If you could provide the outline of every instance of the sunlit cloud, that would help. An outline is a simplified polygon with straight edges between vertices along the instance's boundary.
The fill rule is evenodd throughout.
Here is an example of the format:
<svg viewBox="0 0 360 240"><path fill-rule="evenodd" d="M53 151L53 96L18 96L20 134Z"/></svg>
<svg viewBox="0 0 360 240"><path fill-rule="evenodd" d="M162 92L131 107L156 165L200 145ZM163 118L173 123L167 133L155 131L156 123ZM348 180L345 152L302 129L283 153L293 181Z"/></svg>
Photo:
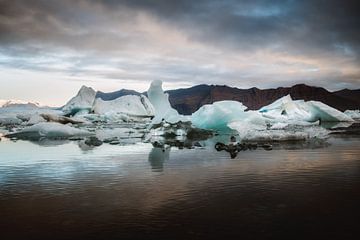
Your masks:
<svg viewBox="0 0 360 240"><path fill-rule="evenodd" d="M338 10L339 5L338 1L327 1L326 6L320 1L228 1L192 1L188 0L176 1L100 1L92 0L66 1L0 1L0 98L22 98L28 100L40 100L54 104L64 103L68 97L76 91L80 84L88 85L102 91L113 91L123 88L130 88L140 91L146 91L151 80L158 79L165 81L165 89L190 86L198 84L223 84L243 88L257 87L262 88L289 86L299 83L321 86L331 90L343 88L359 88L360 82L359 60L358 15L351 1L340 4L346 11ZM61 88L44 90L43 86L60 84ZM22 85L30 87L31 91L18 91Z"/></svg>

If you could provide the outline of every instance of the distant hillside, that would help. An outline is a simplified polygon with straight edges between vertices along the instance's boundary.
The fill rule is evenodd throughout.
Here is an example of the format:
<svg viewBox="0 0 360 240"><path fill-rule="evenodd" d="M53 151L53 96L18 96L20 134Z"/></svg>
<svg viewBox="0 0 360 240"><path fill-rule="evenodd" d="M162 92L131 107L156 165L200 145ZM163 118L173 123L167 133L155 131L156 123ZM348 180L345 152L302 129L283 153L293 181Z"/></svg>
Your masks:
<svg viewBox="0 0 360 240"><path fill-rule="evenodd" d="M96 98L101 98L103 100L107 101L115 99L122 96L129 95L141 95L137 91L125 89L121 89L121 90L113 92L107 93L106 93L99 91L96 94Z"/></svg>
<svg viewBox="0 0 360 240"><path fill-rule="evenodd" d="M330 92L323 88L310 86L303 84L299 84L291 87L282 87L274 89L264 89L262 90L257 88L243 89L234 88L226 86L212 85L199 85L189 88L166 91L169 95L169 100L172 106L182 114L188 115L194 112L205 104L209 104L217 101L226 100L235 100L241 102L250 109L255 110L267 105L285 95L290 94L293 99L315 100L320 101L326 104L342 111L349 109L360 109L360 89L356 90L352 90L346 89L334 92ZM111 100L124 95L134 94L139 95L140 93L130 90L123 89L112 93L106 93L98 92L97 96L102 98L104 100Z"/></svg>
<svg viewBox="0 0 360 240"><path fill-rule="evenodd" d="M345 89L338 91L334 92L335 95L348 99L354 101L359 105L360 105L360 89L354 90Z"/></svg>

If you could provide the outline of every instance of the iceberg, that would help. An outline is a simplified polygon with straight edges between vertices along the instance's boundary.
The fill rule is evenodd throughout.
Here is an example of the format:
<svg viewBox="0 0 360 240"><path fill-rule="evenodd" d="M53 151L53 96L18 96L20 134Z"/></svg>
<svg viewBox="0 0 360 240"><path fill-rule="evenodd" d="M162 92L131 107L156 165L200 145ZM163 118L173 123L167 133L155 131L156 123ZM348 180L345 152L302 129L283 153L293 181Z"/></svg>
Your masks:
<svg viewBox="0 0 360 240"><path fill-rule="evenodd" d="M190 119L185 116L179 114L176 110L172 108L168 99L168 94L163 92L162 85L162 81L158 80L156 80L151 83L150 87L147 92L148 97L155 110L155 115L152 121L153 124L157 124L163 121L163 120L170 123L175 123L181 121L190 121L188 120Z"/></svg>
<svg viewBox="0 0 360 240"><path fill-rule="evenodd" d="M78 112L83 111L81 112L86 112L88 113L91 109L95 99L96 94L95 90L90 87L82 86L77 95L68 101L62 109L66 115L74 115Z"/></svg>
<svg viewBox="0 0 360 240"><path fill-rule="evenodd" d="M310 107L312 115L312 117L311 121L316 121L318 120L326 122L349 122L354 121L352 118L342 112L323 103L318 101L309 101L308 103Z"/></svg>
<svg viewBox="0 0 360 240"><path fill-rule="evenodd" d="M16 117L2 117L1 115L0 120L0 126L5 125L17 125L22 123L22 120Z"/></svg>
<svg viewBox="0 0 360 240"><path fill-rule="evenodd" d="M286 141L291 140L303 140L315 137L322 137L327 136L327 132L324 133L319 127L314 130L314 134L303 129L315 129L311 127L317 125L321 122L350 122L354 120L345 114L327 105L317 101L292 100L291 96L287 95L279 99L267 106L263 107L256 111L246 111L246 106L239 102L233 101L221 101L202 106L199 110L192 114L191 119L193 125L198 128L222 131L230 129L237 131L242 140Z"/></svg>
<svg viewBox="0 0 360 240"><path fill-rule="evenodd" d="M322 122L345 121L353 121L353 119L340 111L325 104L321 102L317 101L309 101L305 102L304 100L292 100L291 96L287 95L277 100L271 104L263 107L258 110L265 118L271 119L274 121L287 122L296 121L311 122L315 122L319 120Z"/></svg>
<svg viewBox="0 0 360 240"><path fill-rule="evenodd" d="M63 114L63 112L58 110L53 109L48 107L40 107L37 105L32 103L26 104L21 104L15 103L17 104L12 104L4 106L5 107L0 107L0 125L16 125L24 123L28 125L34 124L42 120L40 114L44 113L49 114L55 114L53 115Z"/></svg>
<svg viewBox="0 0 360 240"><path fill-rule="evenodd" d="M42 114L38 115L39 114L34 114L32 115L31 115L29 119L26 123L28 125L32 125L42 122L46 122L46 120L40 115Z"/></svg>
<svg viewBox="0 0 360 240"><path fill-rule="evenodd" d="M343 113L350 117L354 119L360 119L360 110L347 110Z"/></svg>
<svg viewBox="0 0 360 240"><path fill-rule="evenodd" d="M191 115L191 122L195 127L204 129L223 130L228 129L228 124L231 122L240 121L244 120L246 113L243 111L248 108L240 102L234 101L220 101L212 104L208 104L204 105L199 109Z"/></svg>
<svg viewBox="0 0 360 240"><path fill-rule="evenodd" d="M88 136L93 135L93 134L85 130L78 129L73 127L53 122L41 122L29 127L27 127L17 132L5 135L5 137L11 138L14 137L21 139L30 139L51 138L67 138L75 136Z"/></svg>
<svg viewBox="0 0 360 240"><path fill-rule="evenodd" d="M121 114L126 114L132 116L136 116L153 117L155 113L154 108L147 97L143 95L139 96L133 95L126 95L110 101L105 101L99 98L96 99L92 107L92 111L96 114L108 115Z"/></svg>

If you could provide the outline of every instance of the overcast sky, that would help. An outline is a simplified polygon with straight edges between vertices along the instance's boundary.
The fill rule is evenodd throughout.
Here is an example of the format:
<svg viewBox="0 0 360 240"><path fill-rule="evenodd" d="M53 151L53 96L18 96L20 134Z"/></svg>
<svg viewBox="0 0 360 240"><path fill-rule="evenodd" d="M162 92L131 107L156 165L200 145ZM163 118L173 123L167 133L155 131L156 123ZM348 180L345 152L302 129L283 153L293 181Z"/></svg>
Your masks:
<svg viewBox="0 0 360 240"><path fill-rule="evenodd" d="M153 79L163 80L165 89L191 86L204 83L209 84L224 84L241 88L257 87L262 88L289 86L300 83L325 87L329 90L360 88L360 11L357 1L337 0L232 0L227 1L197 0L111 0L106 1L88 0L0 0L0 99L20 99L36 101L53 105L60 105L77 92L81 85L86 85L102 91L113 91L125 88L145 91Z"/></svg>

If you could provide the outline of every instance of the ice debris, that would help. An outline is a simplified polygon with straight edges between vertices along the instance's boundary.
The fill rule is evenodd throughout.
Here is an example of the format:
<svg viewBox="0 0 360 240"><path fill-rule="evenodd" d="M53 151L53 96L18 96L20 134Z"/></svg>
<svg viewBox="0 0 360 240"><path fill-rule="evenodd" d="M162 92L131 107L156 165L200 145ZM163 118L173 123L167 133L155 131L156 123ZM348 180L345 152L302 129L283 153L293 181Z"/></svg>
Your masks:
<svg viewBox="0 0 360 240"><path fill-rule="evenodd" d="M278 121L294 121L314 122L319 120L324 122L343 121L353 121L353 119L340 111L325 104L321 102L317 101L292 100L291 96L287 95L277 100L271 104L263 107L258 110L264 117Z"/></svg>
<svg viewBox="0 0 360 240"><path fill-rule="evenodd" d="M360 110L347 110L343 113L350 117L354 119L360 119Z"/></svg>
<svg viewBox="0 0 360 240"><path fill-rule="evenodd" d="M17 132L5 135L6 137L13 138L13 137L21 139L38 139L46 137L47 138L67 138L75 136L89 136L93 134L87 131L58 123L52 122L42 122L29 127L27 127Z"/></svg>

